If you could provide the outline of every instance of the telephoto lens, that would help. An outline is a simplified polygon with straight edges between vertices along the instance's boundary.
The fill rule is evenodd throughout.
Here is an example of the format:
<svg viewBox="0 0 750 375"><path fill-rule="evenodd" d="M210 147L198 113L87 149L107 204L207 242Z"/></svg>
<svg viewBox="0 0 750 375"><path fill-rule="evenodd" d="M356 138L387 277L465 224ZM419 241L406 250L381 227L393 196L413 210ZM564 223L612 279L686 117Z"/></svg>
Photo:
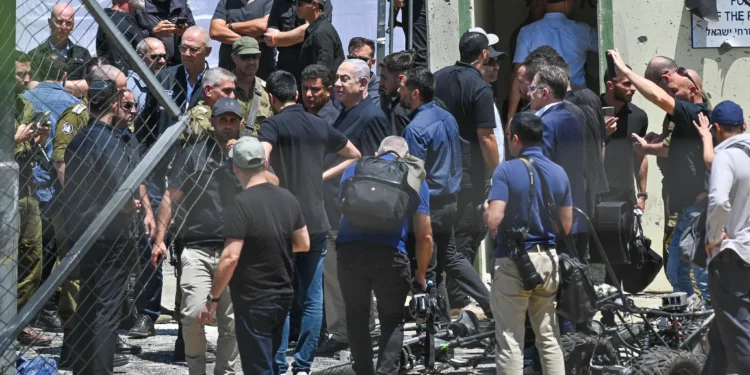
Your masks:
<svg viewBox="0 0 750 375"><path fill-rule="evenodd" d="M539 285L543 284L543 279L538 273L534 265L531 261L527 251L525 250L518 251L517 257L517 262L516 262L525 290L533 290Z"/></svg>

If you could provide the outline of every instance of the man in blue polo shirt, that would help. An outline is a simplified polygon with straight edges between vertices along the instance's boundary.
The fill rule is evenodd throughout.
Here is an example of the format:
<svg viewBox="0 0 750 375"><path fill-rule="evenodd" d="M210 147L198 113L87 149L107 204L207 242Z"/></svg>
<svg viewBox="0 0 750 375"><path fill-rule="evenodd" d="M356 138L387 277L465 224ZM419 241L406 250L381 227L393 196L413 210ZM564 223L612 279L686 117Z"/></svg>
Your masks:
<svg viewBox="0 0 750 375"><path fill-rule="evenodd" d="M457 284L459 288L474 298L488 314L490 310L489 301L489 292L467 258L456 252L455 246L449 246L453 233L453 226L457 213L457 193L460 188L462 176L461 161L461 147L457 122L449 112L437 106L433 99L435 83L434 76L428 69L419 67L407 70L399 88L400 105L411 111L411 121L405 129L403 135L409 146L409 154L425 161L426 177L430 195L431 220L434 239L433 256L436 260L435 269L431 263L430 271L436 272L437 292L444 297L441 301L441 310L445 319L450 320L448 301L445 281L442 275L444 270Z"/></svg>
<svg viewBox="0 0 750 375"><path fill-rule="evenodd" d="M511 120L509 146L511 153L517 159L501 163L494 172L485 215L491 236L497 240L491 301L493 313L495 317L496 347L495 361L498 374L518 374L523 372L523 348L525 329L524 322L527 310L535 333L544 374L565 375L556 310L556 296L560 280L557 252L555 248L556 234L554 220L545 208L545 196L539 176L540 171L555 202L565 235L569 234L573 219L571 189L565 170L545 156L542 147L542 134L546 130L540 118L530 112L521 112ZM509 258L505 233L508 229L526 228L529 233L523 247L543 281L532 290L525 290L517 264ZM530 193L532 179L523 159L534 161L532 167L534 192Z"/></svg>
<svg viewBox="0 0 750 375"><path fill-rule="evenodd" d="M345 216L341 219L337 241L337 268L346 312L348 337L352 355L355 360L353 368L357 375L374 375L372 363L373 356L369 325L372 291L375 295L382 333L378 345L378 374L392 374L398 372L403 341L404 304L411 288L410 263L405 251L409 224L413 223L416 240L417 266L413 281L421 290L426 290L426 274L432 251L432 233L430 221L430 211L429 190L426 182L422 180L418 195L413 194L409 206L410 210L397 231L373 233L370 229L360 227L348 222ZM376 154L387 160L395 160L391 153L401 156L408 156L408 145L402 137L390 136L383 140ZM341 179L341 188L355 175L356 162L346 170Z"/></svg>

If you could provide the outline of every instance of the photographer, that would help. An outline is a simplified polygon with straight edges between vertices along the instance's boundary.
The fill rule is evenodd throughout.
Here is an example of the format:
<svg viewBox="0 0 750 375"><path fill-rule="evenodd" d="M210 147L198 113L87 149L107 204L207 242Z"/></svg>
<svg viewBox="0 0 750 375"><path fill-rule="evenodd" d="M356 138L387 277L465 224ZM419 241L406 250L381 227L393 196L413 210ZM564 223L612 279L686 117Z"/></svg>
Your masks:
<svg viewBox="0 0 750 375"><path fill-rule="evenodd" d="M565 374L556 309L556 297L560 278L558 270L558 258L555 246L557 229L552 218L546 209L546 189L553 197L565 234L569 234L572 223L572 201L569 182L564 170L544 155L541 148L543 125L541 119L532 113L524 112L515 115L510 124L509 150L517 159L500 164L494 172L488 201L485 205L485 218L492 236L496 241L496 256L491 298L491 309L496 318L495 327L497 345L495 359L498 374L520 374L523 370L524 321L527 310L535 335L544 374L551 375ZM539 172L549 184L543 188Z"/></svg>

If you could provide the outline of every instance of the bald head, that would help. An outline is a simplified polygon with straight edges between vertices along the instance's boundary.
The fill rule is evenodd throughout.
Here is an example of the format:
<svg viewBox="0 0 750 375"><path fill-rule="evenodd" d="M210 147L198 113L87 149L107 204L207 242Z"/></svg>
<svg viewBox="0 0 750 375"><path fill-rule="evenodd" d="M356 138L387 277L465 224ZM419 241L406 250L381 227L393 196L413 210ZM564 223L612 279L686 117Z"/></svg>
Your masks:
<svg viewBox="0 0 750 375"><path fill-rule="evenodd" d="M66 43L75 25L75 10L69 3L57 3L52 9L50 17L48 20L48 25L50 28L51 33L50 38L52 43L57 46Z"/></svg>
<svg viewBox="0 0 750 375"><path fill-rule="evenodd" d="M111 65L102 65L94 68L90 73L88 77L88 81L94 81L107 80L115 82L118 89L121 90L127 90L127 78L124 73L117 68Z"/></svg>
<svg viewBox="0 0 750 375"><path fill-rule="evenodd" d="M702 79L698 72L692 69L686 69L688 73L693 80L696 87L700 92L702 95L703 87Z"/></svg>
<svg viewBox="0 0 750 375"><path fill-rule="evenodd" d="M660 83L662 75L672 73L677 70L678 67L676 61L668 57L662 56L656 56L650 60L647 66L644 76L647 79L655 83Z"/></svg>
<svg viewBox="0 0 750 375"><path fill-rule="evenodd" d="M210 36L209 32L205 29L199 26L191 26L184 32L183 36L183 40L187 40L202 44L204 47L208 47L210 43Z"/></svg>

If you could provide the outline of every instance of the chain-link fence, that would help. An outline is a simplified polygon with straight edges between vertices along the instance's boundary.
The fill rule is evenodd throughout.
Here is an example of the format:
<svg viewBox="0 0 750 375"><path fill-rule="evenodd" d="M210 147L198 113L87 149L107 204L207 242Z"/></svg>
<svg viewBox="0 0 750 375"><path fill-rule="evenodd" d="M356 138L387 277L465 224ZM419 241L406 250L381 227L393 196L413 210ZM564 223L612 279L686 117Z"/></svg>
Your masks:
<svg viewBox="0 0 750 375"><path fill-rule="evenodd" d="M131 14L103 9L95 0L83 0L84 7L62 2L53 6L30 0L11 7L6 1L0 6L6 38L2 49L6 74L3 98L6 110L2 117L4 131L0 137L3 161L0 172L0 235L3 240L0 269L0 351L5 354L0 362L0 374L25 373L42 366L77 369L79 373L98 373L113 365L113 358L123 344L117 329L132 326L139 313L135 306L147 284L156 276L151 260L151 249L156 230L156 213L167 183L170 161L182 152L180 138L187 119L169 95L155 76L164 61L157 43L143 42L140 30L127 30ZM94 18L98 27L89 27L84 33L98 33L94 45L79 45L68 37L77 27L75 20L86 14ZM23 24L15 11L32 3L39 5L49 28L39 30ZM13 29L30 37L25 45L12 45L6 41L15 40ZM187 212L189 208L185 202L177 212ZM212 173L210 166L198 172ZM55 319L55 310L59 310L60 322ZM100 56L91 56L88 51L97 51Z"/></svg>

